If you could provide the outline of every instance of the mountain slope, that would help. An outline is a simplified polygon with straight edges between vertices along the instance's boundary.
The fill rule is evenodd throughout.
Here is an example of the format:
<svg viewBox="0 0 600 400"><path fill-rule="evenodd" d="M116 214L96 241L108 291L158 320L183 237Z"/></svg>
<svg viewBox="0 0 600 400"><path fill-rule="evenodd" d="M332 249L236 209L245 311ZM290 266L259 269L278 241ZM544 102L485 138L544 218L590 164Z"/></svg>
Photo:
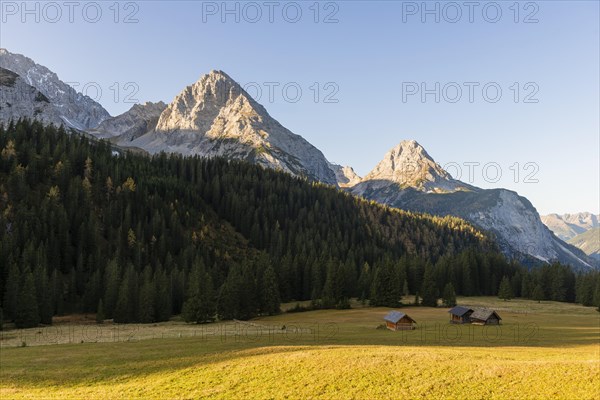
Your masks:
<svg viewBox="0 0 600 400"><path fill-rule="evenodd" d="M222 71L212 71L193 84L185 88L167 107L160 116L155 130L132 141L130 145L141 148L151 153L168 152L209 157L219 156L252 162L260 165L336 186L336 178L323 154L303 138L292 133L269 115L265 108L252 99L237 83Z"/></svg>
<svg viewBox="0 0 600 400"><path fill-rule="evenodd" d="M70 86L60 80L56 74L45 67L22 55L12 53L0 47L0 66L17 74L28 84L43 94L58 112L62 122L73 128L83 130L96 127L101 122L110 117L109 113L98 103L89 97L79 93ZM15 109L29 109L31 101L27 98L22 98L20 104L14 103ZM41 119L54 119L54 116L50 117L45 116ZM0 99L5 94L0 93Z"/></svg>
<svg viewBox="0 0 600 400"><path fill-rule="evenodd" d="M570 239L568 242L569 243L577 247L583 251L588 255L600 261L600 228L592 228Z"/></svg>
<svg viewBox="0 0 600 400"><path fill-rule="evenodd" d="M387 153L382 162L358 184L350 189L351 193L385 204L404 209L441 215L452 215L460 217L494 234L501 248L505 254L523 259L532 257L545 262L556 260L573 265L578 268L591 268L595 264L583 252L559 239L542 223L536 210L528 200L514 192L503 189L484 190L455 180L434 161L418 143L411 141L404 141Z"/></svg>
<svg viewBox="0 0 600 400"><path fill-rule="evenodd" d="M87 132L98 138L109 138L113 141L118 143L125 144L132 141L155 128L161 113L166 109L166 104L162 102L155 103L149 102L142 104L135 104L126 112L120 115L106 119L96 128Z"/></svg>
<svg viewBox="0 0 600 400"><path fill-rule="evenodd" d="M583 212L579 213L558 215L560 214L549 214L541 217L543 223L559 237L563 240L567 241L572 238L590 229L596 228L600 226L599 223L600 216L587 212Z"/></svg>
<svg viewBox="0 0 600 400"><path fill-rule="evenodd" d="M11 120L17 120L24 117L33 119L37 119L45 124L54 124L59 126L64 123L60 116L60 111L49 101L47 97L25 81L22 77L15 73L6 69L0 67L0 122L6 123Z"/></svg>

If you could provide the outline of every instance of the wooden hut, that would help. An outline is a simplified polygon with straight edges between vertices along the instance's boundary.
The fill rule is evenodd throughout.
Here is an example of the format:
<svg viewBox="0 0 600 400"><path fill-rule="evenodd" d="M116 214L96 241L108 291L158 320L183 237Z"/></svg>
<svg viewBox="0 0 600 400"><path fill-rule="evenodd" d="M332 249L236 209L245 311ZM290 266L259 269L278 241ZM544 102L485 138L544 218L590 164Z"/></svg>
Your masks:
<svg viewBox="0 0 600 400"><path fill-rule="evenodd" d="M411 330L415 329L416 321L404 313L397 311L390 311L384 318L387 328L394 331L401 330Z"/></svg>
<svg viewBox="0 0 600 400"><path fill-rule="evenodd" d="M484 309L477 309L471 314L470 319L472 324L481 325L500 325L501 318L494 310Z"/></svg>
<svg viewBox="0 0 600 400"><path fill-rule="evenodd" d="M471 322L470 318L474 310L466 307L456 306L448 311L450 314L450 323L460 324L469 323Z"/></svg>

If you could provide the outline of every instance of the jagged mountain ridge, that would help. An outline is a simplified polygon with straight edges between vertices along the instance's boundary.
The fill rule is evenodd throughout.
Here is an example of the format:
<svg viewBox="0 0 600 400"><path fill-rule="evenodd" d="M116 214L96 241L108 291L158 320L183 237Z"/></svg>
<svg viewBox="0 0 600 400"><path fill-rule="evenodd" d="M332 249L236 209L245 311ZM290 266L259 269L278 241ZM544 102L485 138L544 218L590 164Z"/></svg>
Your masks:
<svg viewBox="0 0 600 400"><path fill-rule="evenodd" d="M168 152L209 157L219 156L248 161L261 165L332 185L337 185L336 177L324 155L315 147L299 135L294 134L269 115L265 108L250 97L239 84L222 71L212 71L178 94L162 113L154 130L132 141L129 145L143 149L151 153Z"/></svg>
<svg viewBox="0 0 600 400"><path fill-rule="evenodd" d="M441 215L453 215L462 218L495 235L498 243L505 254L521 258L530 256L545 262L556 260L581 268L592 268L596 263L578 249L560 240L543 224L537 211L529 201L515 192L504 189L481 189L456 180L439 166L416 141L403 141L387 153L384 158L361 182L348 190L353 194L398 208Z"/></svg>
<svg viewBox="0 0 600 400"><path fill-rule="evenodd" d="M43 94L54 107L52 114L47 116L42 113L38 113L38 119L44 121L55 119L54 111L58 112L61 122L70 127L81 130L93 128L109 117L109 113L98 103L89 97L80 93L59 79L57 75L44 66L37 64L32 60L24 55L12 53L0 47L0 66L19 75L25 82ZM16 108L29 108L30 101L25 97L20 101L24 104L12 104ZM0 98L9 95L0 92Z"/></svg>

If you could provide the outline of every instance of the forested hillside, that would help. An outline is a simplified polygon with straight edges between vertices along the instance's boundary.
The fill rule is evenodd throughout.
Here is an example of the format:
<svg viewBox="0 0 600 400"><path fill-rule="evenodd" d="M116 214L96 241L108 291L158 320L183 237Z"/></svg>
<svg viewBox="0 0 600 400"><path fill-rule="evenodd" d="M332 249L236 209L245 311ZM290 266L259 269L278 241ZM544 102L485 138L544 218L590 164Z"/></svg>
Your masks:
<svg viewBox="0 0 600 400"><path fill-rule="evenodd" d="M4 320L14 320L18 328L51 322L52 315L79 312L96 312L117 322L149 322L165 320L182 312L186 320L201 322L219 318L244 318L278 312L280 301L313 299L319 307L342 307L349 297L371 298L373 304L396 304L403 291L439 293L450 281L458 295L496 294L502 277L510 278L516 295L531 295L536 285L544 285L545 297L571 301L575 299L575 276L567 267L550 266L551 275L531 274L517 264L506 261L483 234L459 218L440 218L400 211L357 199L339 190L241 162L162 155L150 157L114 151L109 144L34 122L22 121L0 129L0 290ZM544 281L556 276L552 293ZM597 277L590 281L593 290Z"/></svg>

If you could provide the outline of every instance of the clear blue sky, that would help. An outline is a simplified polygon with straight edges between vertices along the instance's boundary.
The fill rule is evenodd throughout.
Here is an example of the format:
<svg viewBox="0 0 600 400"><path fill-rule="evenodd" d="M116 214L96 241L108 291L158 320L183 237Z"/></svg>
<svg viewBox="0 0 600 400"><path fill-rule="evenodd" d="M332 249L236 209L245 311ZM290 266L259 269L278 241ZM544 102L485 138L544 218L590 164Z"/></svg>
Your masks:
<svg viewBox="0 0 600 400"><path fill-rule="evenodd" d="M597 1L544 1L519 3L518 17L512 1L498 2L502 15L488 2L479 2L470 17L468 7L462 6L460 19L456 9L443 2L427 2L429 10L439 6L439 24L433 14L422 14L422 2L362 1L322 2L316 8L313 2L274 2L272 18L268 7L261 0L249 6L239 1L239 13L225 14L220 2L166 1L120 2L118 16L113 1L99 3L102 14L97 19L95 6L82 1L73 11L71 19L67 6L60 6L61 16L44 2L27 4L33 14L26 14L18 2L2 2L1 46L26 55L56 72L64 82L96 83L102 90L101 103L113 116L130 108L124 97L136 87L140 90L132 97L141 101L170 101L178 92L212 69L222 69L244 86L257 82L263 90L260 102L285 126L320 148L330 161L350 165L362 176L375 166L386 151L404 139L417 139L440 164L457 163L462 168L462 180L469 181L466 163L475 162L473 183L482 187L507 187L529 198L540 213L590 211L599 213L599 89L599 6ZM430 93L422 103L420 95L407 95L413 82L433 90L436 81L440 83L440 103ZM502 97L493 104L494 84L484 98L481 88L490 81L502 89ZM488 168L488 181L483 179L482 166L487 163L498 163L503 176L495 183L495 165ZM272 102L268 95L268 82L278 82ZM292 103L296 84L303 90L300 100ZM466 82L476 82L471 103ZM462 97L455 104L456 88L452 81L462 88ZM122 89L115 102L113 83ZM530 172L539 182L524 182ZM517 82L519 89L519 102L513 101ZM515 184L515 162L521 171ZM288 84L287 101L282 92L282 86ZM339 90L329 98L339 102L324 102L327 95ZM538 103L524 103L527 94ZM320 90L315 103L315 81ZM124 23L128 16L137 23ZM303 13L297 19L297 4ZM256 3L262 15L257 17ZM126 82L136 83L126 89ZM456 168L448 169L456 176Z"/></svg>

